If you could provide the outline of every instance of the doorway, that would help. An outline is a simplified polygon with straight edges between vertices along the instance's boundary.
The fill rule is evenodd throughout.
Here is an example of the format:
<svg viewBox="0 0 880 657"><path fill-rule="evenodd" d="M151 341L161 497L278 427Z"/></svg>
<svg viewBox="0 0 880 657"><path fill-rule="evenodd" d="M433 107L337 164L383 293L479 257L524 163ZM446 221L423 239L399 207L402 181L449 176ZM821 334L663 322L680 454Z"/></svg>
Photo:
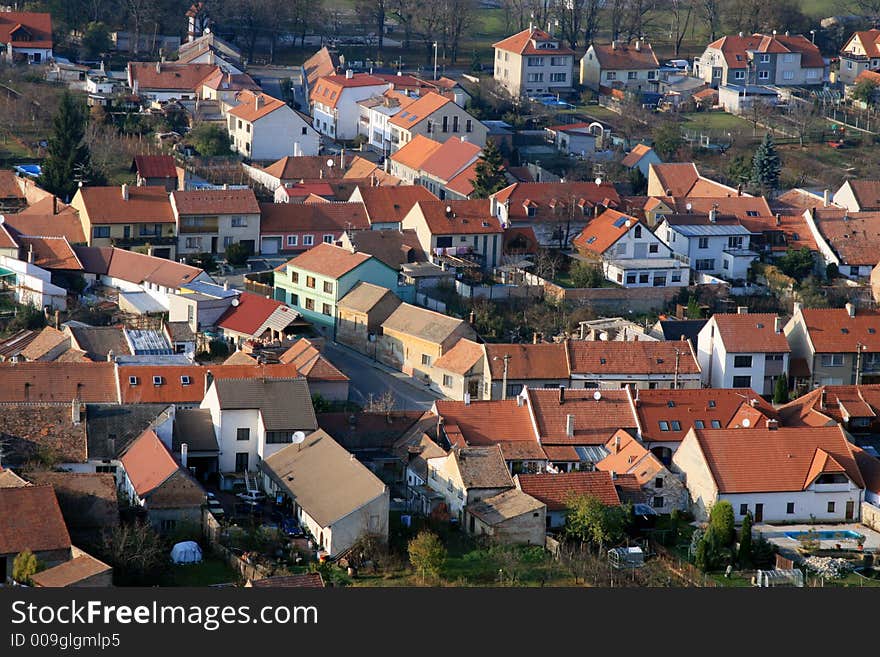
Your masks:
<svg viewBox="0 0 880 657"><path fill-rule="evenodd" d="M854 501L849 499L846 503L845 512L845 520L854 520Z"/></svg>
<svg viewBox="0 0 880 657"><path fill-rule="evenodd" d="M236 453L235 460L235 472L244 472L248 471L249 459L249 452L242 452Z"/></svg>
<svg viewBox="0 0 880 657"><path fill-rule="evenodd" d="M763 504L758 502L755 506L754 522L763 522Z"/></svg>

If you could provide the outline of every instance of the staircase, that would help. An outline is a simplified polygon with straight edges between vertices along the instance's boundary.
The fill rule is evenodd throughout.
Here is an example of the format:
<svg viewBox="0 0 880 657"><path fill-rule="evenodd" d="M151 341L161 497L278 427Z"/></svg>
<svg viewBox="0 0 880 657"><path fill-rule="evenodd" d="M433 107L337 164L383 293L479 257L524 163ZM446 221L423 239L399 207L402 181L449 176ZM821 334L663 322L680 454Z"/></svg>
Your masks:
<svg viewBox="0 0 880 657"><path fill-rule="evenodd" d="M260 492L260 488L258 480L257 474L253 472L245 472L245 478L246 490L249 492Z"/></svg>

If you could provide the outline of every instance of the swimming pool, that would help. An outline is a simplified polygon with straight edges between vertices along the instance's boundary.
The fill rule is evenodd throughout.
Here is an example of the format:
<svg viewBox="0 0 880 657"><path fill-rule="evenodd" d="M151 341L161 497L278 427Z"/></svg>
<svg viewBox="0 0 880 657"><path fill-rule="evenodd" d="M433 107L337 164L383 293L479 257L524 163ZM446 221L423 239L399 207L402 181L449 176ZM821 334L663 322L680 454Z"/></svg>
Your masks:
<svg viewBox="0 0 880 657"><path fill-rule="evenodd" d="M819 541L830 541L853 540L864 539L864 536L852 530L820 530L812 533ZM801 540L809 535L811 532L807 531L795 531L791 532L785 532L785 536L794 540Z"/></svg>

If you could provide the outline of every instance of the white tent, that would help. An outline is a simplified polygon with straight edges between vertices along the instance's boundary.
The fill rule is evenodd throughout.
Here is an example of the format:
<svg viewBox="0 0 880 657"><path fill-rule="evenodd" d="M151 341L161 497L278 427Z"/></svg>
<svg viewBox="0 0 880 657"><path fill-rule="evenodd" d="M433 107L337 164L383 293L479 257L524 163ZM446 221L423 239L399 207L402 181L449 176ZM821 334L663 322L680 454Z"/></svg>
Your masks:
<svg viewBox="0 0 880 657"><path fill-rule="evenodd" d="M202 551L199 545L193 541L186 541L175 544L171 552L172 561L176 564L197 563L202 562Z"/></svg>

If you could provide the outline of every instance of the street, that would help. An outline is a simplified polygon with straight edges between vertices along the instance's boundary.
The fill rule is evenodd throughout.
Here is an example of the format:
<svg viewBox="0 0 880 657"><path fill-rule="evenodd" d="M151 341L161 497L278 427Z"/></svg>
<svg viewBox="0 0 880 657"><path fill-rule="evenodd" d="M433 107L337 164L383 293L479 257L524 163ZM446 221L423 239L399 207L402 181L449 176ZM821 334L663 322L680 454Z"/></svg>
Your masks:
<svg viewBox="0 0 880 657"><path fill-rule="evenodd" d="M369 404L370 394L375 398L390 390L395 397L395 410L428 410L437 399L442 397L426 388L413 383L409 377L401 372L394 372L376 363L367 357L347 348L328 341L323 350L323 355L351 379L349 399L365 407Z"/></svg>

